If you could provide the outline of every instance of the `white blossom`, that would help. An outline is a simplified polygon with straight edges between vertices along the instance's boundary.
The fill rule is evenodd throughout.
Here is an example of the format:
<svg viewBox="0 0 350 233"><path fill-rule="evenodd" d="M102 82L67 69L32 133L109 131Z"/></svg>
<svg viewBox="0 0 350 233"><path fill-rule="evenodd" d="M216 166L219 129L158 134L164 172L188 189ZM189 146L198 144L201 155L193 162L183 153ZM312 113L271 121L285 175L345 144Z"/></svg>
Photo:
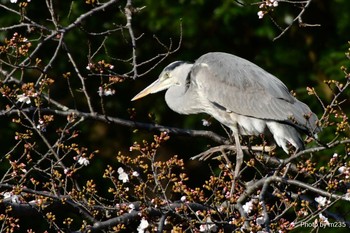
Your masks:
<svg viewBox="0 0 350 233"><path fill-rule="evenodd" d="M257 13L260 20L261 19L262 19L267 12L268 12L268 8L270 8L277 7L278 5L278 0L266 0L262 2L259 6L260 9L265 9L265 11L260 11Z"/></svg>
<svg viewBox="0 0 350 233"><path fill-rule="evenodd" d="M88 166L90 162L89 161L88 159L83 157L79 157L78 162L80 165Z"/></svg>
<svg viewBox="0 0 350 233"><path fill-rule="evenodd" d="M144 233L145 231L145 229L147 229L149 225L148 221L144 218L142 218L140 224L137 228L138 233Z"/></svg>
<svg viewBox="0 0 350 233"><path fill-rule="evenodd" d="M119 167L117 171L119 175L118 178L120 180L124 182L122 183L125 183L129 181L129 178L127 173L125 173L124 169L121 167Z"/></svg>
<svg viewBox="0 0 350 233"><path fill-rule="evenodd" d="M268 0L265 2L266 6L271 7L277 7L278 5L278 1L276 0Z"/></svg>
<svg viewBox="0 0 350 233"><path fill-rule="evenodd" d="M300 210L303 215L304 216L308 216L309 215L308 211L304 210Z"/></svg>
<svg viewBox="0 0 350 233"><path fill-rule="evenodd" d="M253 201L251 200L248 202L247 202L242 206L245 213L249 214L253 209Z"/></svg>
<svg viewBox="0 0 350 233"><path fill-rule="evenodd" d="M217 227L212 221L210 217L207 217L205 221L205 222L206 223L201 225L199 230L201 231L199 232L215 232L217 231Z"/></svg>
<svg viewBox="0 0 350 233"><path fill-rule="evenodd" d="M41 119L39 119L38 122L39 124L35 127L38 129L43 132L46 132L46 126L45 122Z"/></svg>
<svg viewBox="0 0 350 233"><path fill-rule="evenodd" d="M266 222L265 221L264 217L260 216L262 217L258 217L256 220L256 222L258 225L262 225Z"/></svg>
<svg viewBox="0 0 350 233"><path fill-rule="evenodd" d="M86 67L87 70L91 70L91 67L94 65L92 63L88 63L88 65Z"/></svg>
<svg viewBox="0 0 350 233"><path fill-rule="evenodd" d="M140 174L136 171L135 170L132 174L133 176L138 177L139 175Z"/></svg>
<svg viewBox="0 0 350 233"><path fill-rule="evenodd" d="M103 96L104 94L104 92L103 87L100 86L97 92L99 95L99 96Z"/></svg>
<svg viewBox="0 0 350 233"><path fill-rule="evenodd" d="M125 183L129 181L129 179L128 175L124 172L124 173L119 174L118 179L122 181L124 182L122 183Z"/></svg>
<svg viewBox="0 0 350 233"><path fill-rule="evenodd" d="M324 225L329 225L329 223L328 218L327 218L322 214L320 212L319 216L320 222Z"/></svg>
<svg viewBox="0 0 350 233"><path fill-rule="evenodd" d="M326 197L319 196L315 198L315 200L321 207L325 206L325 205L330 203L329 199L328 201Z"/></svg>
<svg viewBox="0 0 350 233"><path fill-rule="evenodd" d="M115 94L115 90L114 90L110 88L109 88L105 90L104 93L105 96L110 96Z"/></svg>
<svg viewBox="0 0 350 233"><path fill-rule="evenodd" d="M7 192L3 193L3 198L6 199L10 198L12 195L12 193L10 192Z"/></svg>
<svg viewBox="0 0 350 233"><path fill-rule="evenodd" d="M135 205L131 203L132 204L129 204L128 208L129 206L129 213L131 213L134 209L135 211Z"/></svg>
<svg viewBox="0 0 350 233"><path fill-rule="evenodd" d="M206 120L207 119L202 119L202 125L208 127L206 126L210 126L211 125L210 121Z"/></svg>
<svg viewBox="0 0 350 233"><path fill-rule="evenodd" d="M38 200L32 200L27 203L31 205L36 205L40 204Z"/></svg>
<svg viewBox="0 0 350 233"><path fill-rule="evenodd" d="M31 102L30 98L24 94L19 94L21 95L17 95L17 98L18 102L23 102L27 104L30 104Z"/></svg>
<svg viewBox="0 0 350 233"><path fill-rule="evenodd" d="M108 88L104 89L103 87L99 87L99 90L96 92L100 95L98 96L111 96L115 94L115 90L114 90L110 88Z"/></svg>
<svg viewBox="0 0 350 233"><path fill-rule="evenodd" d="M5 192L4 194L3 192L3 200L9 200L13 203L20 203L19 197L18 196L13 194L14 193L9 192Z"/></svg>
<svg viewBox="0 0 350 233"><path fill-rule="evenodd" d="M294 221L289 224L290 228L294 229L295 226L295 222Z"/></svg>
<svg viewBox="0 0 350 233"><path fill-rule="evenodd" d="M270 0L270 4L272 4L269 6L277 7L278 5L278 1L276 0Z"/></svg>
<svg viewBox="0 0 350 233"><path fill-rule="evenodd" d="M346 197L344 198L348 201L350 201L350 193L348 192L347 192L344 197Z"/></svg>
<svg viewBox="0 0 350 233"><path fill-rule="evenodd" d="M11 3L17 3L17 0L10 0Z"/></svg>
<svg viewBox="0 0 350 233"><path fill-rule="evenodd" d="M180 200L183 202L185 202L187 198L185 197L187 196L182 196Z"/></svg>
<svg viewBox="0 0 350 233"><path fill-rule="evenodd" d="M260 20L261 19L264 17L264 12L263 11L259 11L257 14Z"/></svg>
<svg viewBox="0 0 350 233"><path fill-rule="evenodd" d="M344 166L342 166L338 168L338 172L342 174L346 171L346 167Z"/></svg>

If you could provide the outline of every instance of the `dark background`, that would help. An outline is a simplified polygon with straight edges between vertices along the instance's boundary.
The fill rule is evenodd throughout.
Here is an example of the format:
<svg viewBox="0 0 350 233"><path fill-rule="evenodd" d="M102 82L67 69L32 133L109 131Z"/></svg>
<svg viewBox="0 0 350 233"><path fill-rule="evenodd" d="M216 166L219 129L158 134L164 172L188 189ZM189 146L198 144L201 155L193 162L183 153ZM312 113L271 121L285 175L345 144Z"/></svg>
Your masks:
<svg viewBox="0 0 350 233"><path fill-rule="evenodd" d="M105 98L105 110L108 115L130 120L130 109L136 112L134 120L144 122L155 122L163 125L182 128L212 130L226 137L223 127L213 120L210 127L203 126L201 119L208 119L208 115L183 116L173 112L166 106L163 92L151 95L135 102L130 102L131 98L146 86L157 78L162 69L169 63L176 60L193 61L206 52L221 51L234 54L250 60L281 79L289 89L295 91L298 99L308 104L317 115L322 115L323 109L315 97L307 94L306 87L314 87L323 101L328 102L332 96L323 81L329 79L341 80L345 78L339 66L349 66L349 61L345 56L348 46L350 27L350 0L336 0L330 1L314 0L306 10L302 17L304 23L321 25L313 27L300 27L295 23L281 38L274 40L287 25L285 22L299 15L300 9L297 5L282 3L262 19L258 18L259 5L249 5L255 1L242 1L247 5L242 5L232 0L211 1L197 0L172 0L142 1L133 1L134 7L146 7L133 16L133 27L136 38L142 35L137 41L137 60L141 62L164 52L164 48L154 39L154 35L165 44L173 43L173 47L177 46L181 36L182 42L179 51L173 54L148 74L135 80L129 79L113 87L116 91L116 95ZM155 132L140 130L136 132L131 128L118 125L92 121L87 121L79 126L80 134L79 143L100 151L93 161L93 165L83 169L82 179L101 176L106 164L115 163L114 158L118 151L133 155L129 150L134 141L151 140ZM84 30L75 29L69 32L65 40L74 57L78 57L78 65L83 73L89 75L85 68L89 62L88 45L94 50L99 47L105 36L93 36L86 32L99 32L110 29L115 25L126 25L125 17L122 13L126 1L121 1L115 7L90 17L81 25ZM198 161L186 161L190 157L202 152L215 143L207 139L170 135L171 139L159 151L159 160L176 154L185 159L194 183L203 181L207 166ZM130 39L126 29L111 34L105 42L105 48L94 57L95 61L103 59L114 65L118 73L125 73L131 67L118 59L128 59L131 55ZM54 63L49 73L56 83L50 91L51 97L70 107L83 111L88 111L85 103L79 103L81 93L75 89L76 94L75 103L67 90L67 82L62 78L62 74L74 70L63 54ZM56 1L55 6L63 25L71 23L81 14L92 8L83 1L76 1L71 5L71 1ZM11 123L9 118L3 117L0 123L1 156L7 153L16 143L13 136L18 127ZM44 1L32 1L26 10L29 17L52 28ZM19 17L0 7L0 28L19 23ZM0 31L0 44L16 31L20 31L36 44L39 33L27 33L25 29ZM45 62L49 60L54 49L55 43L46 45L37 56ZM97 87L100 80L88 79L88 91L92 97L97 97ZM37 74L34 70L28 70L24 79L36 81ZM320 134L320 141L327 141L332 136L327 129ZM140 74L150 68L155 64L150 64L140 68ZM98 97L94 102L97 112L101 113ZM72 86L79 85L79 81L72 79ZM349 109L349 101L343 104L344 109ZM48 129L47 134L54 133L54 127ZM6 171L8 165L3 164L1 171ZM5 100L0 103L2 110L6 104ZM8 3L7 6L15 8L18 6ZM58 123L65 120L58 118Z"/></svg>

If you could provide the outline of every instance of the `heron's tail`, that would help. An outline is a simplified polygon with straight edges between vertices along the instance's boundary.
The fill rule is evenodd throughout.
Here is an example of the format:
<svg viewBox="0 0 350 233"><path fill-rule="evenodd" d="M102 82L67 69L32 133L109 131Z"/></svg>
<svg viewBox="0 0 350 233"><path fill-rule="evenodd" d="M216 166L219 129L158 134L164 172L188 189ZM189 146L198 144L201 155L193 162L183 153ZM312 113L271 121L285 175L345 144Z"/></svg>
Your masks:
<svg viewBox="0 0 350 233"><path fill-rule="evenodd" d="M288 147L288 143L290 143L295 149L299 151L304 149L304 143L299 133L296 128L290 125L275 121L269 121L266 123L269 130L272 134L277 145L283 148L283 150L287 153L289 153Z"/></svg>

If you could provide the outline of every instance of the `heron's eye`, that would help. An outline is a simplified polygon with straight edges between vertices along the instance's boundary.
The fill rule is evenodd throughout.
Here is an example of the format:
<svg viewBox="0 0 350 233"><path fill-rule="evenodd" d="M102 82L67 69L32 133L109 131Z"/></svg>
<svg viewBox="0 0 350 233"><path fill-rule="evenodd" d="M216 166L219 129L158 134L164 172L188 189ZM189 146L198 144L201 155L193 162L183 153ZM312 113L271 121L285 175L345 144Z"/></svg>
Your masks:
<svg viewBox="0 0 350 233"><path fill-rule="evenodd" d="M164 80L168 79L169 77L170 79L170 73L169 72L165 72L162 78Z"/></svg>

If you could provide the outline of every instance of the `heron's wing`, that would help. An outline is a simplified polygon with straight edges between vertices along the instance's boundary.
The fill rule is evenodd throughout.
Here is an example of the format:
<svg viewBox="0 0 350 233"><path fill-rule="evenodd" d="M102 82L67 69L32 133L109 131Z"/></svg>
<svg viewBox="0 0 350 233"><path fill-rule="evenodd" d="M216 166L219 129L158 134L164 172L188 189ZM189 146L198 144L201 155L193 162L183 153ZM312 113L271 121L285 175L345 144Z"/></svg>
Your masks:
<svg viewBox="0 0 350 233"><path fill-rule="evenodd" d="M261 119L266 119L289 122L293 122L305 129L314 130L317 119L316 115L312 113L308 106L294 98L289 92L286 86L278 79L254 64L244 59L225 53L208 53L197 60L192 69L191 74L193 81L198 87L198 91L204 93L203 97L208 99L213 104L221 107L238 114L249 116ZM305 115L310 115L309 121L306 120Z"/></svg>

